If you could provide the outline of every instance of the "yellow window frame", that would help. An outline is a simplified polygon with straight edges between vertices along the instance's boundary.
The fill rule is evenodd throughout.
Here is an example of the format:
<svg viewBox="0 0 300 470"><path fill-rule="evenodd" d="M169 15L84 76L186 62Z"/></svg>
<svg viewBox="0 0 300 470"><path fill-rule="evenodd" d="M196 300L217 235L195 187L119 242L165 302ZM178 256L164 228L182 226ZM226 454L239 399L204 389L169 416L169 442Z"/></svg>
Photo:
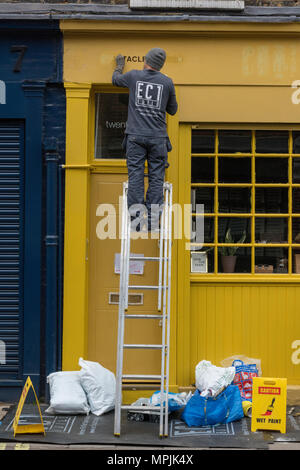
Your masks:
<svg viewBox="0 0 300 470"><path fill-rule="evenodd" d="M300 183L293 183L293 158L300 158L300 154L293 153L293 137L292 132L300 128L293 128L277 127L272 128L268 127L247 128L244 126L232 128L226 125L225 129L236 130L250 130L252 134L251 147L251 153L245 153L241 152L233 153L219 153L219 144L218 133L225 128L210 127L192 126L192 128L204 129L210 129L215 131L215 148L213 153L191 153L190 158L198 158L205 157L214 158L215 162L214 169L214 183L192 183L190 180L190 190L199 187L210 187L214 189L214 212L201 214L192 211L191 217L201 216L214 218L214 241L211 243L190 243L191 250L194 247L212 247L214 251L214 272L205 274L222 276L226 273L219 272L218 267L218 251L219 247L228 247L232 246L236 247L251 248L251 273L233 273L237 275L246 274L244 275L266 276L264 273L255 273L255 248L288 248L288 269L287 273L279 273L284 276L291 275L298 275L292 271L293 265L293 249L296 248L300 249L300 243L293 243L292 238L292 228L293 218L300 218L300 213L292 213L293 201L292 197L293 188L300 188ZM226 217L230 218L234 217L247 218L251 218L251 242L242 244L232 243L222 243L218 241L218 217ZM255 174L255 162L257 157L288 158L288 183L256 183ZM218 171L218 157L251 158L251 183L220 183ZM255 240L255 222L257 217L278 218L288 218L288 243L257 243ZM278 187L288 188L288 213L255 213L255 196L256 188L275 188ZM243 188L247 187L251 189L251 212L243 213L225 213L219 212L218 204L219 200L218 193L220 187L226 187ZM257 153L256 150L255 130L288 130L289 135L288 139L288 153ZM196 274L201 276L205 273L198 273Z"/></svg>

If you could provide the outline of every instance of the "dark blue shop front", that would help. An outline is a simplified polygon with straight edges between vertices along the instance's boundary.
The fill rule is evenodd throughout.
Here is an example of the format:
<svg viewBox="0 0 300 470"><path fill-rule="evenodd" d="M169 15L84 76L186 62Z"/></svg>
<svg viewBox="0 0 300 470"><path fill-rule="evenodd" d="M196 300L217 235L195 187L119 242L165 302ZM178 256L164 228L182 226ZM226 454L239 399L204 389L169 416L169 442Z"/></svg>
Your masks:
<svg viewBox="0 0 300 470"><path fill-rule="evenodd" d="M40 397L44 396L46 374L60 368L61 334L62 238L62 208L63 178L61 166L64 162L65 134L65 96L62 81L62 40L57 21L5 21L0 19L0 401L15 401L18 397L26 379L29 375Z"/></svg>

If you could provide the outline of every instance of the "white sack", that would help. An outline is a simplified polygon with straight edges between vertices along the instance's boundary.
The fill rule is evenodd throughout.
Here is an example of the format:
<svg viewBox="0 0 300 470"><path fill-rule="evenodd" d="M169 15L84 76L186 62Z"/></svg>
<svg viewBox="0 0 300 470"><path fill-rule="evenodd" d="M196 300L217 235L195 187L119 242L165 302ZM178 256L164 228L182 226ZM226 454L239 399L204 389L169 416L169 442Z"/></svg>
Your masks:
<svg viewBox="0 0 300 470"><path fill-rule="evenodd" d="M90 410L87 400L87 397L81 385L80 380L79 371L62 371L50 374L47 378L47 383L49 383L50 389L50 407L45 411L50 414L88 414Z"/></svg>
<svg viewBox="0 0 300 470"><path fill-rule="evenodd" d="M235 367L231 367L225 368L219 367L212 365L210 361L203 360L197 364L195 371L196 387L200 391L202 396L215 396L231 383L234 377L235 373Z"/></svg>
<svg viewBox="0 0 300 470"><path fill-rule="evenodd" d="M80 378L81 384L87 395L88 400L92 413L98 416L113 409L115 405L116 385L115 375L110 371L102 366L98 362L87 361L80 358L78 363L81 367L80 374Z"/></svg>

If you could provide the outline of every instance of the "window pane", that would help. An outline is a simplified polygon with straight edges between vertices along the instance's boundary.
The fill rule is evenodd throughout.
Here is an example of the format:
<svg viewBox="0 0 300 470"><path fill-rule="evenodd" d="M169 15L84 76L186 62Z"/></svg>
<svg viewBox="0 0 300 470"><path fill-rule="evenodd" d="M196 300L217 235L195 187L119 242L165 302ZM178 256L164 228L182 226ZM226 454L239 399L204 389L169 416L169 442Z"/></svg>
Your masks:
<svg viewBox="0 0 300 470"><path fill-rule="evenodd" d="M97 93L96 98L95 149L95 158L126 158L122 149L122 142L124 137L124 133L126 125L128 104L128 94L122 93Z"/></svg>
<svg viewBox="0 0 300 470"><path fill-rule="evenodd" d="M292 167L293 175L293 183L300 183L300 158L293 158L293 163Z"/></svg>
<svg viewBox="0 0 300 470"><path fill-rule="evenodd" d="M247 273L251 273L251 248L247 247L246 248L240 247L234 252L235 259L231 259L223 256L221 252L221 247L219 250L218 267L218 271L221 272Z"/></svg>
<svg viewBox="0 0 300 470"><path fill-rule="evenodd" d="M251 131L235 130L220 130L218 134L219 145L218 152L221 153L234 153L236 152L251 153Z"/></svg>
<svg viewBox="0 0 300 470"><path fill-rule="evenodd" d="M289 135L288 131L258 130L257 129L256 133L256 153L288 153L288 141Z"/></svg>
<svg viewBox="0 0 300 470"><path fill-rule="evenodd" d="M300 152L300 131L294 131L292 132L293 146L293 153L299 154Z"/></svg>
<svg viewBox="0 0 300 470"><path fill-rule="evenodd" d="M288 213L288 188L256 188L255 193L255 213Z"/></svg>
<svg viewBox="0 0 300 470"><path fill-rule="evenodd" d="M255 160L255 165L256 183L288 183L288 158L274 158L270 157L266 158L262 157L257 157Z"/></svg>
<svg viewBox="0 0 300 470"><path fill-rule="evenodd" d="M213 243L214 241L214 218L212 217L205 217L201 216L195 217L197 216L192 216L192 232L197 235L191 240L191 242L198 243ZM203 232L201 232L201 223L202 225L204 221L204 241L203 238Z"/></svg>
<svg viewBox="0 0 300 470"><path fill-rule="evenodd" d="M300 274L300 249L298 248L294 249L293 248L292 258L293 268L293 272L297 274Z"/></svg>
<svg viewBox="0 0 300 470"><path fill-rule="evenodd" d="M300 218L298 217L296 217L292 219L292 239L293 243L299 243L300 245Z"/></svg>
<svg viewBox="0 0 300 470"><path fill-rule="evenodd" d="M288 219L279 217L257 217L255 220L255 239L257 243L288 243Z"/></svg>
<svg viewBox="0 0 300 470"><path fill-rule="evenodd" d="M230 228L231 235L234 241L231 243L238 243L242 238L245 232L246 234L246 238L243 243L249 243L251 240L251 221L250 217L218 217L218 239L219 243L227 243L225 238L229 228Z"/></svg>
<svg viewBox="0 0 300 470"><path fill-rule="evenodd" d="M192 157L192 163L191 170L192 174L191 177L192 183L200 183L204 182L209 183L214 183L214 157Z"/></svg>
<svg viewBox="0 0 300 470"><path fill-rule="evenodd" d="M219 182L224 183L251 183L251 158L219 157L218 161L219 165Z"/></svg>
<svg viewBox="0 0 300 470"><path fill-rule="evenodd" d="M192 211L196 213L196 205L199 204L203 204L204 206L204 213L213 213L214 211L214 189L212 188L208 188L202 187L200 188L193 188L192 191Z"/></svg>
<svg viewBox="0 0 300 470"><path fill-rule="evenodd" d="M214 153L215 151L215 131L213 130L193 130L192 133L192 153Z"/></svg>
<svg viewBox="0 0 300 470"><path fill-rule="evenodd" d="M247 213L251 212L251 188L236 188L224 187L226 188L219 187L219 212L224 213Z"/></svg>
<svg viewBox="0 0 300 470"><path fill-rule="evenodd" d="M295 213L300 213L300 188L293 188L292 197L292 212Z"/></svg>
<svg viewBox="0 0 300 470"><path fill-rule="evenodd" d="M278 273L288 273L288 248L273 247L275 248L266 248L255 248L255 273L267 274Z"/></svg>

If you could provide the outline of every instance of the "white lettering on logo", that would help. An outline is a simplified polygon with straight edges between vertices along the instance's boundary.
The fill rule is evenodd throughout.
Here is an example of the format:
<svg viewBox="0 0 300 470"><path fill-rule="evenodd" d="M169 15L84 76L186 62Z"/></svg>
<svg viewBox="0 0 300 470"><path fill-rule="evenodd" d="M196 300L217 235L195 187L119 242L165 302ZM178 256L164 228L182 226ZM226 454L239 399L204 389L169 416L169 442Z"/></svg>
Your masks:
<svg viewBox="0 0 300 470"><path fill-rule="evenodd" d="M161 105L161 101L163 89L163 85L159 84L137 81L136 86L135 99L135 103L137 107L145 107L155 109L160 109Z"/></svg>

